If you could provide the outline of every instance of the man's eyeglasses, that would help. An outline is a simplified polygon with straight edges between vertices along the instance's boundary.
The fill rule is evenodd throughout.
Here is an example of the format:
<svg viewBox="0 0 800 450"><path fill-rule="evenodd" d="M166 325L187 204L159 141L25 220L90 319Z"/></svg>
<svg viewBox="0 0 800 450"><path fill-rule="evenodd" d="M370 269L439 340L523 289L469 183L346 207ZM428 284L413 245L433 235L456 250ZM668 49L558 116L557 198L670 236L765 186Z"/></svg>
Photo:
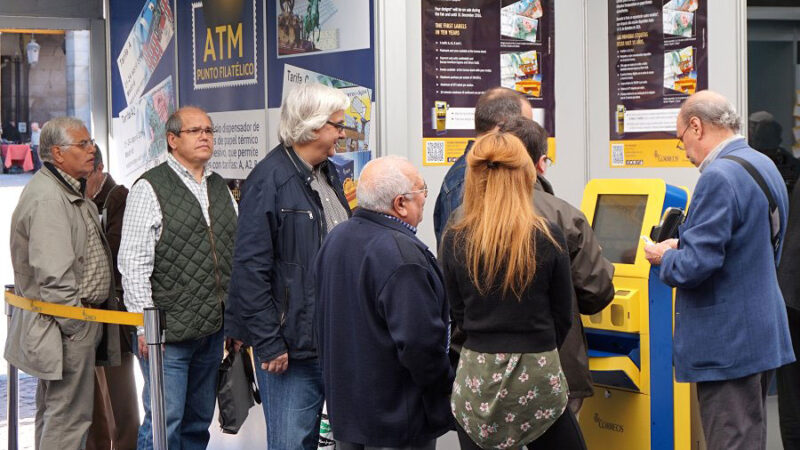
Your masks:
<svg viewBox="0 0 800 450"><path fill-rule="evenodd" d="M94 139L89 139L87 140L83 140L76 143L72 143L64 144L63 147L76 147L80 148L85 151L87 151L90 149L94 149L96 145L96 144Z"/></svg>
<svg viewBox="0 0 800 450"><path fill-rule="evenodd" d="M678 137L678 141L679 141L676 145L677 150L685 151L684 142L683 144L683 139L691 124L687 124L686 128L683 131Z"/></svg>
<svg viewBox="0 0 800 450"><path fill-rule="evenodd" d="M213 138L214 133L214 129L211 127L201 128L203 127L194 127L192 128L179 130L178 134L183 133L191 137L199 137L204 133Z"/></svg>
<svg viewBox="0 0 800 450"><path fill-rule="evenodd" d="M341 122L334 122L329 120L325 122L334 127L339 131L345 130L354 131L355 133L356 129L353 127L347 126L345 123Z"/></svg>
<svg viewBox="0 0 800 450"><path fill-rule="evenodd" d="M424 183L422 189L407 192L399 194L404 196L411 195L419 193L422 193L425 198L427 198L428 192L428 188L426 183Z"/></svg>

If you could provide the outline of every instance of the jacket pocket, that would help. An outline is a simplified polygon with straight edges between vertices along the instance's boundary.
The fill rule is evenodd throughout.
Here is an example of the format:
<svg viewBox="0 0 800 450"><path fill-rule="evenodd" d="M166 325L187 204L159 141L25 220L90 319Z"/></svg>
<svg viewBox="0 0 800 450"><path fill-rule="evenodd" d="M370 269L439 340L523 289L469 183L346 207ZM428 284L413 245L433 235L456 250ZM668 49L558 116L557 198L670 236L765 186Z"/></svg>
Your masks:
<svg viewBox="0 0 800 450"><path fill-rule="evenodd" d="M733 366L736 362L736 347L731 345L730 331L723 322L727 316L727 309L725 304L707 307L687 309L676 316L676 337L675 344L676 356L684 361L693 369L699 370L708 369L721 369Z"/></svg>
<svg viewBox="0 0 800 450"><path fill-rule="evenodd" d="M317 226L319 219L311 209L301 208L280 208L280 219L278 223L278 234L274 249L277 260L295 263L308 263L308 259L313 257L318 245Z"/></svg>

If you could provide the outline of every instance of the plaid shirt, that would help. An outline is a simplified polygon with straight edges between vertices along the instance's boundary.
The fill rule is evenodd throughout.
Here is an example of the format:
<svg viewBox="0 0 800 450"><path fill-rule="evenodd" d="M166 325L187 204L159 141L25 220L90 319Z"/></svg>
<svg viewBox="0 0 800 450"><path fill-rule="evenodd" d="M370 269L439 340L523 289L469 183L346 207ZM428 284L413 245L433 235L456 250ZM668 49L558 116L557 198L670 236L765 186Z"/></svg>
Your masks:
<svg viewBox="0 0 800 450"><path fill-rule="evenodd" d="M152 292L150 278L154 268L156 245L161 235L163 217L157 197L150 183L143 179L135 183L130 190L126 203L118 262L124 293L124 302L129 312L142 312L144 308L153 307ZM167 163L194 195L200 206L207 225L209 222L207 180L212 172L205 169L200 182L195 179L191 172L179 163L170 152L167 157ZM238 215L238 206L231 193L231 200L234 208ZM143 330L140 326L137 334L142 334Z"/></svg>
<svg viewBox="0 0 800 450"><path fill-rule="evenodd" d="M101 303L109 298L112 275L112 270L108 255L95 220L89 216L90 212L84 212L82 216L87 230L86 252L81 281L79 288L79 295L82 300L88 303ZM55 168L58 172L69 185L77 192L81 192L81 182L59 169Z"/></svg>
<svg viewBox="0 0 800 450"><path fill-rule="evenodd" d="M330 232L335 226L348 219L348 213L339 201L335 191L320 168L322 164L313 167L301 158L299 158L303 163L307 169L311 171L311 178L310 187L319 195L323 209L326 225L326 231ZM335 170L332 166L329 170Z"/></svg>

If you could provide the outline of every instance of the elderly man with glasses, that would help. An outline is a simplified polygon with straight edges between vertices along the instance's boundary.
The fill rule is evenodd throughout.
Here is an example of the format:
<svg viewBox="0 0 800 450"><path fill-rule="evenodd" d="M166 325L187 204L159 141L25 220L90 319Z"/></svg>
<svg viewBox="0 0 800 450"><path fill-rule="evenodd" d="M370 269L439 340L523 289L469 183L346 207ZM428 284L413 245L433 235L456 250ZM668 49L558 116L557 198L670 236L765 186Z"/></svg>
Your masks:
<svg viewBox="0 0 800 450"><path fill-rule="evenodd" d="M172 114L166 123L167 161L146 172L131 188L125 210L119 256L119 267L122 278L125 304L129 312L140 312L145 308L155 306L165 311L164 388L168 447L180 449L205 449L210 438L209 427L214 413L218 370L223 351L223 310L227 300L237 219L237 205L223 178L205 167L214 152L214 129L211 120L203 110L195 107L184 107ZM148 349L140 326L138 333L138 345L134 345L146 381L143 396L145 418L139 430L138 449L153 448L150 411Z"/></svg>
<svg viewBox="0 0 800 450"><path fill-rule="evenodd" d="M86 178L92 170L95 157L95 145L82 121L71 116L51 119L42 129L39 149L45 168L35 174L25 188L12 216L10 249L15 276L15 293L24 297L63 305L102 308L114 293L112 257L99 222L97 208L85 195ZM13 314L5 349L5 358L14 365L39 379L36 396L36 449L82 448L92 419L94 384L94 366L103 362L95 355L105 355L111 364L119 365L118 330L114 327L104 336L102 324L48 316L32 311L16 310Z"/></svg>
<svg viewBox="0 0 800 450"><path fill-rule="evenodd" d="M679 240L671 239L643 247L649 263L659 266L659 276L663 282L676 288L673 358L676 381L695 383L704 434L708 450L766 449L766 395L774 370L795 360L787 320L787 313L776 274L787 223L788 197L784 182L778 170L768 157L751 149L739 131L742 122L730 102L720 94L710 91L700 91L689 97L682 105L677 118L676 135L688 158L701 172L695 188L685 222L679 229ZM770 205L774 200L777 211L777 227L773 229Z"/></svg>
<svg viewBox="0 0 800 450"><path fill-rule="evenodd" d="M338 450L358 450L382 448L426 450L435 448L435 440L450 429L451 414L448 397L454 379L448 356L449 312L442 275L432 253L416 236L416 228L421 221L428 189L416 168L404 158L388 156L369 162L362 172L357 189L358 208L352 218L332 231L321 248L316 261L317 283L317 328L328 413Z"/></svg>
<svg viewBox="0 0 800 450"><path fill-rule="evenodd" d="M268 449L317 449L320 417L323 401L322 377L313 332L314 305L313 264L317 252L325 237L332 229L348 219L350 212L340 180L328 158L336 153L339 141L345 137L344 111L350 104L348 97L340 90L319 84L306 84L290 92L282 105L279 132L281 143L256 166L245 182L241 201L242 211L236 240L230 302L226 306L226 334L244 341L254 347L257 375L266 422Z"/></svg>

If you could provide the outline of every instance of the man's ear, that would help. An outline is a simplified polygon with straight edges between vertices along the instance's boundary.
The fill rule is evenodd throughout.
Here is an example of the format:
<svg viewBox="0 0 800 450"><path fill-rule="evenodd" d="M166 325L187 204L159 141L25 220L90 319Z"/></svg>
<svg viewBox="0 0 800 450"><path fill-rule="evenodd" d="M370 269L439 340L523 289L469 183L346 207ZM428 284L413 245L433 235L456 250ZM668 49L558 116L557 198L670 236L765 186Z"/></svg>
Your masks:
<svg viewBox="0 0 800 450"><path fill-rule="evenodd" d="M53 161L59 163L59 164L63 162L64 158L63 157L61 146L53 146L51 149L51 153Z"/></svg>
<svg viewBox="0 0 800 450"><path fill-rule="evenodd" d="M544 174L547 167L547 155L542 155L535 164L535 168L538 174Z"/></svg>
<svg viewBox="0 0 800 450"><path fill-rule="evenodd" d="M178 136L170 132L171 133L167 133L167 136L168 150L173 149L176 147L175 143L174 143L177 138L178 140Z"/></svg>
<svg viewBox="0 0 800 450"><path fill-rule="evenodd" d="M397 195L394 199L392 204L394 212L400 217L405 218L408 214L405 204L407 200L404 195Z"/></svg>

